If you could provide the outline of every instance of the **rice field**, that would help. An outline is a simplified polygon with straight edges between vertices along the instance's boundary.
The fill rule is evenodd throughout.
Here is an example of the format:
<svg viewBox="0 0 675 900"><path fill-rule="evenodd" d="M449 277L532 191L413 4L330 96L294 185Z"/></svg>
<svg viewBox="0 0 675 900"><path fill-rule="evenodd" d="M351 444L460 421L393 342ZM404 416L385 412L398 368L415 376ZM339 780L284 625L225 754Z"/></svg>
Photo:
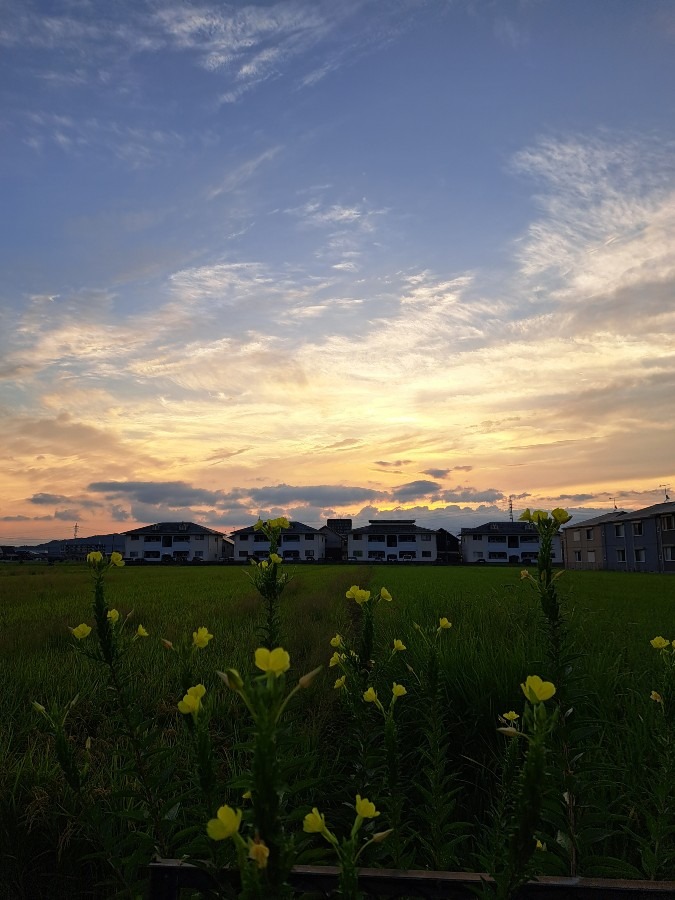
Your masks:
<svg viewBox="0 0 675 900"><path fill-rule="evenodd" d="M502 712L523 709L520 684L529 673L546 677L547 646L538 598L516 568L304 565L296 568L280 602L283 644L290 654L292 680L319 665L325 670L288 711L288 817L293 824L316 805L342 823L346 799L357 789L373 791L384 784L378 761L379 726L374 718L357 738L348 732L348 715L329 666L331 637L355 630L355 605L344 598L352 583L375 591L384 585L395 599L377 606L375 623L378 690L398 681L409 690L396 707L407 818L400 850L406 866L437 869L441 842L443 867L481 871L488 856L502 779L506 739L497 730ZM0 565L0 853L5 889L10 897L133 896L143 888L142 858L130 860L122 833L144 829L112 812L127 774L112 726L110 695L101 668L77 652L69 628L91 620L92 578L86 565ZM573 731L580 802L573 857L579 875L675 878L673 792L658 739L663 710L649 696L663 682L662 659L649 644L656 634L675 639L675 579L657 575L568 571L559 581L572 645L570 691L574 696ZM195 784L193 739L176 707L184 691L175 654L160 639L177 643L205 625L214 639L194 657L192 674L212 697L212 735L221 803L236 797L246 770L246 715L215 674L229 666L249 673L264 622L260 597L242 567L144 567L113 570L106 582L106 598L135 629L142 623L150 637L131 643L125 664L133 674L134 703L163 748L175 751L160 788L177 811L171 852L198 856L210 853L203 826L213 812ZM426 668L428 653L415 625L433 630L444 615L454 626L439 641L443 772L435 774L445 786L444 830L432 848L424 836L430 827L416 770L429 729L425 695L414 679ZM87 788L110 813L110 832L86 819L81 802L66 785L56 758L54 739L31 702L62 708L79 694L65 727L75 757L88 760ZM572 854L553 812L545 812L538 872L566 875ZM300 861L332 861L299 827ZM385 843L373 863L391 865ZM389 653L395 638L405 641L406 653Z"/></svg>

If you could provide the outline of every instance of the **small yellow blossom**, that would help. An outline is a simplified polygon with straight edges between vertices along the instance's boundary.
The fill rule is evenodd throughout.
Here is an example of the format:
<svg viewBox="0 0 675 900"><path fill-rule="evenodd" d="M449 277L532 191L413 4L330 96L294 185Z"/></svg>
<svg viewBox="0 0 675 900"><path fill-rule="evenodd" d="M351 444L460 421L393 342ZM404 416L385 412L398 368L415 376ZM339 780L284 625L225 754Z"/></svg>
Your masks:
<svg viewBox="0 0 675 900"><path fill-rule="evenodd" d="M386 601L390 601L392 600L392 596L386 588L382 587L380 591L380 598Z"/></svg>
<svg viewBox="0 0 675 900"><path fill-rule="evenodd" d="M329 661L329 667L333 667L339 664L340 660L344 657L336 650L331 657Z"/></svg>
<svg viewBox="0 0 675 900"><path fill-rule="evenodd" d="M189 688L181 701L177 705L179 711L185 715L191 714L195 716L201 707L201 698L206 694L206 689L203 684L199 684Z"/></svg>
<svg viewBox="0 0 675 900"><path fill-rule="evenodd" d="M657 703L663 703L663 699L661 695L657 692L656 691L652 691L650 695L650 699Z"/></svg>
<svg viewBox="0 0 675 900"><path fill-rule="evenodd" d="M405 651L407 649L405 644L399 639L395 639L393 642L393 650L399 652Z"/></svg>
<svg viewBox="0 0 675 900"><path fill-rule="evenodd" d="M521 580L529 579L530 575L527 569L522 569L520 575Z"/></svg>
<svg viewBox="0 0 675 900"><path fill-rule="evenodd" d="M330 646L336 648L340 648L343 642L342 637L338 632L334 637L330 639Z"/></svg>
<svg viewBox="0 0 675 900"><path fill-rule="evenodd" d="M110 556L110 565L118 567L122 567L125 564L121 553L117 552L112 552Z"/></svg>
<svg viewBox="0 0 675 900"><path fill-rule="evenodd" d="M47 712L45 706L36 701L32 701L32 705L35 710L43 715L47 716Z"/></svg>
<svg viewBox="0 0 675 900"><path fill-rule="evenodd" d="M114 609L110 609L107 613L107 618L111 624L116 624L119 619L120 614L119 614L118 610Z"/></svg>
<svg viewBox="0 0 675 900"><path fill-rule="evenodd" d="M278 677L289 669L290 665L290 658L289 653L280 647L271 651L266 648L258 648L255 652L255 663L256 667L269 674L273 674Z"/></svg>
<svg viewBox="0 0 675 900"><path fill-rule="evenodd" d="M99 551L92 551L87 554L87 562L90 564L94 564L98 563L102 561L103 557L102 553Z"/></svg>
<svg viewBox="0 0 675 900"><path fill-rule="evenodd" d="M377 811L374 804L366 798L362 798L358 794L356 797L355 808L357 815L363 818L375 818L381 814Z"/></svg>
<svg viewBox="0 0 675 900"><path fill-rule="evenodd" d="M254 531L259 531L263 528L265 524L261 518L259 518L253 527Z"/></svg>
<svg viewBox="0 0 675 900"><path fill-rule="evenodd" d="M334 689L341 689L345 687L346 680L346 676L344 675L335 680Z"/></svg>
<svg viewBox="0 0 675 900"><path fill-rule="evenodd" d="M138 628L137 629L137 635L140 637L147 637L149 636L149 632L145 629L143 625L139 624Z"/></svg>
<svg viewBox="0 0 675 900"><path fill-rule="evenodd" d="M245 800L251 800L252 798L252 793L249 789L242 794L242 799Z"/></svg>
<svg viewBox="0 0 675 900"><path fill-rule="evenodd" d="M232 836L238 832L240 826L242 815L241 810L235 810L230 807L225 805L220 807L217 812L217 818L209 820L207 824L207 834L213 840L217 841L224 840Z"/></svg>
<svg viewBox="0 0 675 900"><path fill-rule="evenodd" d="M193 634L193 645L197 648L204 649L213 637L213 635L209 633L206 627L199 627Z"/></svg>
<svg viewBox="0 0 675 900"><path fill-rule="evenodd" d="M407 694L406 688L402 685L394 682L392 686L392 693L395 698L401 697Z"/></svg>
<svg viewBox="0 0 675 900"><path fill-rule="evenodd" d="M669 646L670 642L661 636L658 636L653 639L650 642L653 648L658 649L663 649Z"/></svg>
<svg viewBox="0 0 675 900"><path fill-rule="evenodd" d="M257 864L258 868L266 868L270 851L266 844L260 838L256 837L255 839L249 841L249 849L248 858L254 860Z"/></svg>
<svg viewBox="0 0 675 900"><path fill-rule="evenodd" d="M318 811L318 808L314 807L311 812L305 815L303 822L303 831L307 833L321 833L326 829L325 816Z"/></svg>
<svg viewBox="0 0 675 900"><path fill-rule="evenodd" d="M547 848L545 843L543 843L538 839L536 839L536 850L542 851L546 851Z"/></svg>
<svg viewBox="0 0 675 900"><path fill-rule="evenodd" d="M350 589L346 593L346 598L355 600L360 605L362 605L370 599L370 592L362 589L356 585L352 585Z"/></svg>
<svg viewBox="0 0 675 900"><path fill-rule="evenodd" d="M533 703L546 701L552 697L556 692L556 688L552 682L546 682L536 675L531 675L526 678L525 683L521 683L521 688L527 700Z"/></svg>
<svg viewBox="0 0 675 900"><path fill-rule="evenodd" d="M266 570L269 566L269 564L268 562L263 560L259 565L262 570Z"/></svg>
<svg viewBox="0 0 675 900"><path fill-rule="evenodd" d="M444 629L448 629L452 627L452 623L446 618L448 617L442 617L439 621L439 630Z"/></svg>
<svg viewBox="0 0 675 900"><path fill-rule="evenodd" d="M275 553L271 553L269 557L270 561L275 564L279 564L283 563L283 559L279 555Z"/></svg>
<svg viewBox="0 0 675 900"><path fill-rule="evenodd" d="M371 685L363 694L363 701L370 703L376 703L378 698L377 697L377 693Z"/></svg>
<svg viewBox="0 0 675 900"><path fill-rule="evenodd" d="M72 634L76 639L81 640L87 638L91 632L91 627L84 623L82 623L75 628L71 629Z"/></svg>
<svg viewBox="0 0 675 900"><path fill-rule="evenodd" d="M510 722L514 722L520 718L519 714L514 711L510 711L502 714L502 718Z"/></svg>

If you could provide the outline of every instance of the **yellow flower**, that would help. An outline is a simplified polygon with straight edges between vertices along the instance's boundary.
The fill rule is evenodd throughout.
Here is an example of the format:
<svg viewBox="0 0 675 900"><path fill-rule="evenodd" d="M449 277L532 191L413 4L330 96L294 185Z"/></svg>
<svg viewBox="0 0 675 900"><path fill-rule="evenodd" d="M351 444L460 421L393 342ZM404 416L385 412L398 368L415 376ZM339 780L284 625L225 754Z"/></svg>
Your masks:
<svg viewBox="0 0 675 900"><path fill-rule="evenodd" d="M444 629L448 629L452 627L452 623L445 617L441 617L439 621L439 630Z"/></svg>
<svg viewBox="0 0 675 900"><path fill-rule="evenodd" d="M657 692L656 691L652 691L649 698L657 703L663 703L663 699L661 695Z"/></svg>
<svg viewBox="0 0 675 900"><path fill-rule="evenodd" d="M529 578L530 577L529 573L527 569L523 569L520 574L521 580L524 580Z"/></svg>
<svg viewBox="0 0 675 900"><path fill-rule="evenodd" d="M271 553L269 557L270 561L275 564L281 564L283 561L282 557L275 553Z"/></svg>
<svg viewBox="0 0 675 900"><path fill-rule="evenodd" d="M257 864L258 868L266 868L270 851L266 844L259 838L257 837L253 840L249 840L249 851L248 858L254 860Z"/></svg>
<svg viewBox="0 0 675 900"><path fill-rule="evenodd" d="M288 652L279 647L271 651L266 648L258 648L255 652L255 665L264 672L273 674L278 677L289 669L290 665L290 657Z"/></svg>
<svg viewBox="0 0 675 900"><path fill-rule="evenodd" d="M177 705L179 711L185 715L189 714L196 715L201 707L201 699L207 691L203 684L199 684L189 688L181 701Z"/></svg>
<svg viewBox="0 0 675 900"><path fill-rule="evenodd" d="M84 623L82 623L75 628L71 629L72 634L76 639L81 640L89 636L91 632L91 627Z"/></svg>
<svg viewBox="0 0 675 900"><path fill-rule="evenodd" d="M149 635L148 631L144 628L144 626L139 624L137 631L137 635L140 637L148 637Z"/></svg>
<svg viewBox="0 0 675 900"><path fill-rule="evenodd" d="M325 816L318 811L318 808L314 807L311 812L305 815L303 822L303 831L307 833L321 833L326 829Z"/></svg>
<svg viewBox="0 0 675 900"><path fill-rule="evenodd" d="M401 697L407 694L406 688L402 685L398 684L394 682L392 686L392 693L395 698Z"/></svg>
<svg viewBox="0 0 675 900"><path fill-rule="evenodd" d="M112 552L110 556L110 565L118 567L122 567L125 564L121 553L117 552Z"/></svg>
<svg viewBox="0 0 675 900"><path fill-rule="evenodd" d="M107 613L107 618L111 624L116 624L119 619L119 614L118 610L114 609L110 609Z"/></svg>
<svg viewBox="0 0 675 900"><path fill-rule="evenodd" d="M390 601L392 600L392 596L388 591L386 588L382 587L380 591L380 598L386 601Z"/></svg>
<svg viewBox="0 0 675 900"><path fill-rule="evenodd" d="M399 639L395 639L393 642L393 650L399 652L404 651L407 649L405 644Z"/></svg>
<svg viewBox="0 0 675 900"><path fill-rule="evenodd" d="M531 522L532 520L532 516L529 508L525 508L527 509L520 515L519 520L520 521L524 521Z"/></svg>
<svg viewBox="0 0 675 900"><path fill-rule="evenodd" d="M547 848L545 843L543 843L538 839L536 839L536 850L542 851L546 851Z"/></svg>
<svg viewBox="0 0 675 900"><path fill-rule="evenodd" d="M355 808L357 815L363 818L375 818L381 814L377 811L374 804L366 798L362 798L358 794L356 797Z"/></svg>
<svg viewBox="0 0 675 900"><path fill-rule="evenodd" d="M264 527L265 523L259 518L253 527L255 532L256 531L260 531Z"/></svg>
<svg viewBox="0 0 675 900"><path fill-rule="evenodd" d="M534 510L532 513L532 522L537 523L543 521L548 518L547 513L542 510Z"/></svg>
<svg viewBox="0 0 675 900"><path fill-rule="evenodd" d="M572 516L565 510L561 508L556 508L551 512L551 516L555 522L561 525L565 524L571 520Z"/></svg>
<svg viewBox="0 0 675 900"><path fill-rule="evenodd" d="M242 799L245 800L251 800L252 798L252 793L249 789L242 794Z"/></svg>
<svg viewBox="0 0 675 900"><path fill-rule="evenodd" d="M658 649L663 649L669 646L669 641L665 639L661 636L658 636L653 639L650 642L653 648Z"/></svg>
<svg viewBox="0 0 675 900"><path fill-rule="evenodd" d="M213 635L209 633L206 627L199 627L193 634L193 645L197 648L204 649L209 642L213 637Z"/></svg>
<svg viewBox="0 0 675 900"><path fill-rule="evenodd" d="M510 722L514 722L520 718L519 714L514 711L510 711L502 714L502 718Z"/></svg>
<svg viewBox="0 0 675 900"><path fill-rule="evenodd" d="M239 829L242 816L241 810L236 811L230 807L225 805L220 807L217 812L217 818L209 820L207 824L207 834L213 840L218 841L227 839L237 833Z"/></svg>
<svg viewBox="0 0 675 900"><path fill-rule="evenodd" d="M342 645L342 637L338 632L334 637L330 639L330 646L336 648L340 648Z"/></svg>
<svg viewBox="0 0 675 900"><path fill-rule="evenodd" d="M334 686L335 689L340 689L344 687L346 681L346 677L347 676L343 675L336 680Z"/></svg>
<svg viewBox="0 0 675 900"><path fill-rule="evenodd" d="M363 694L363 700L366 702L373 703L377 702L377 693L371 685Z"/></svg>
<svg viewBox="0 0 675 900"><path fill-rule="evenodd" d="M331 657L329 661L329 667L332 667L338 665L342 657L342 655L336 650Z"/></svg>
<svg viewBox="0 0 675 900"><path fill-rule="evenodd" d="M526 698L533 703L546 701L552 697L555 693L556 689L553 683L543 681L538 675L531 675L526 678L525 683L521 683L521 688Z"/></svg>
<svg viewBox="0 0 675 900"><path fill-rule="evenodd" d="M276 526L283 529L288 529L290 526L290 521L285 517L280 517L275 520L276 522Z"/></svg>
<svg viewBox="0 0 675 900"><path fill-rule="evenodd" d="M260 564L259 563L261 569L264 570L268 568L269 567L269 563L268 562L263 560Z"/></svg>
<svg viewBox="0 0 675 900"><path fill-rule="evenodd" d="M92 551L87 554L87 562L90 564L94 564L98 563L102 561L103 557L102 553L99 551Z"/></svg>
<svg viewBox="0 0 675 900"><path fill-rule="evenodd" d="M349 599L353 599L360 605L362 605L370 599L370 592L365 590L360 589L357 585L353 585L346 593L346 597Z"/></svg>

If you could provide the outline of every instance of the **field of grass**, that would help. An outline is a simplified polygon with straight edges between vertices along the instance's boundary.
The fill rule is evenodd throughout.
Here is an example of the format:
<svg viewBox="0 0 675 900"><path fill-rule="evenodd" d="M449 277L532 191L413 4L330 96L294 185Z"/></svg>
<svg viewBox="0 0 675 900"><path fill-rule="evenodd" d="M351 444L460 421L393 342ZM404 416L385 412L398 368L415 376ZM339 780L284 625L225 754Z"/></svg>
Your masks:
<svg viewBox="0 0 675 900"><path fill-rule="evenodd" d="M415 624L435 627L444 615L454 626L443 638L441 653L443 735L447 743L445 767L452 784L452 814L460 840L445 862L449 867L480 869L489 837L487 823L497 798L505 740L496 730L500 713L524 706L519 685L528 674L546 675L546 641L538 599L517 569L505 568L298 565L281 603L283 645L290 653L295 678L321 664L327 668L289 713L297 746L292 797L296 820L316 804L340 820L345 799L364 784L378 783L365 764L378 734L362 747L364 765L360 775L353 745L343 733L345 712L328 666L331 636L354 630L354 606L344 598L352 583L375 590L385 585L395 599L376 610L376 639L381 661L380 687L398 680L410 689L397 708L404 766L416 764L424 709L408 666L417 673L425 667L426 648L416 637ZM30 702L62 706L79 693L68 721L69 737L77 751L91 738L91 790L99 791L104 804L120 763L108 722L106 686L98 668L75 651L68 627L91 621L91 574L86 566L0 565L0 855L9 897L57 896L48 885L56 872L65 893L95 896L92 884L115 870L79 814L55 760L53 741ZM569 572L559 581L573 642L574 723L582 801L578 810L578 869L581 874L675 877L672 812L654 858L652 819L664 815L657 789L662 766L653 740L661 710L649 698L661 681L660 658L648 643L657 633L675 639L675 579L657 575ZM191 739L175 706L183 692L174 656L158 639L178 640L204 624L215 637L195 658L195 675L215 697L214 720L222 791L243 772L245 717L214 674L230 666L249 672L264 619L260 599L242 567L129 567L112 572L107 582L107 603L149 630L150 638L133 643L129 656L139 708L160 727L165 745L180 747L180 763L167 777L168 796L190 777ZM540 871L563 875L569 858L551 818ZM409 864L434 868L435 858L423 841L411 837ZM185 825L203 830L203 821L215 811L184 802ZM423 811L414 812L415 785L411 781L409 834L418 836L425 828ZM405 640L407 651L390 660L387 649L395 638ZM99 852L102 856L83 866L81 856Z"/></svg>

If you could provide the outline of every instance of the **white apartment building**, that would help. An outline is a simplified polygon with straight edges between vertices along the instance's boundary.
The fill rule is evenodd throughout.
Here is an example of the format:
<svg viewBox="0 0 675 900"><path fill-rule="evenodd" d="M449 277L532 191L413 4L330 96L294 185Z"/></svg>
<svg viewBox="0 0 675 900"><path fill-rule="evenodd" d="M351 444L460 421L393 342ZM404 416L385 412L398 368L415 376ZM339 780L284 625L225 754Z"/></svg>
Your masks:
<svg viewBox="0 0 675 900"><path fill-rule="evenodd" d="M494 564L536 564L539 551L539 537L534 524L527 522L512 522L489 522L476 528L461 528L461 545L462 559L463 563ZM557 534L553 539L552 558L554 564L563 564L561 536Z"/></svg>
<svg viewBox="0 0 675 900"><path fill-rule="evenodd" d="M348 559L359 561L372 561L435 562L438 556L436 537L436 532L416 525L414 519L378 519L369 521L369 525L354 529L348 534Z"/></svg>
<svg viewBox="0 0 675 900"><path fill-rule="evenodd" d="M325 550L326 540L325 535L316 529L296 521L291 521L288 529L283 529L280 536L280 543L277 553L286 561L316 561L325 559ZM234 542L234 561L245 561L253 558L260 561L268 556L270 549L269 541L263 532L255 530L252 525L234 532L230 535Z"/></svg>
<svg viewBox="0 0 675 900"><path fill-rule="evenodd" d="M231 555L231 543L225 535L203 526L188 522L165 522L146 526L123 532L125 539L124 559L130 562L191 562L195 561L212 562L220 561Z"/></svg>

